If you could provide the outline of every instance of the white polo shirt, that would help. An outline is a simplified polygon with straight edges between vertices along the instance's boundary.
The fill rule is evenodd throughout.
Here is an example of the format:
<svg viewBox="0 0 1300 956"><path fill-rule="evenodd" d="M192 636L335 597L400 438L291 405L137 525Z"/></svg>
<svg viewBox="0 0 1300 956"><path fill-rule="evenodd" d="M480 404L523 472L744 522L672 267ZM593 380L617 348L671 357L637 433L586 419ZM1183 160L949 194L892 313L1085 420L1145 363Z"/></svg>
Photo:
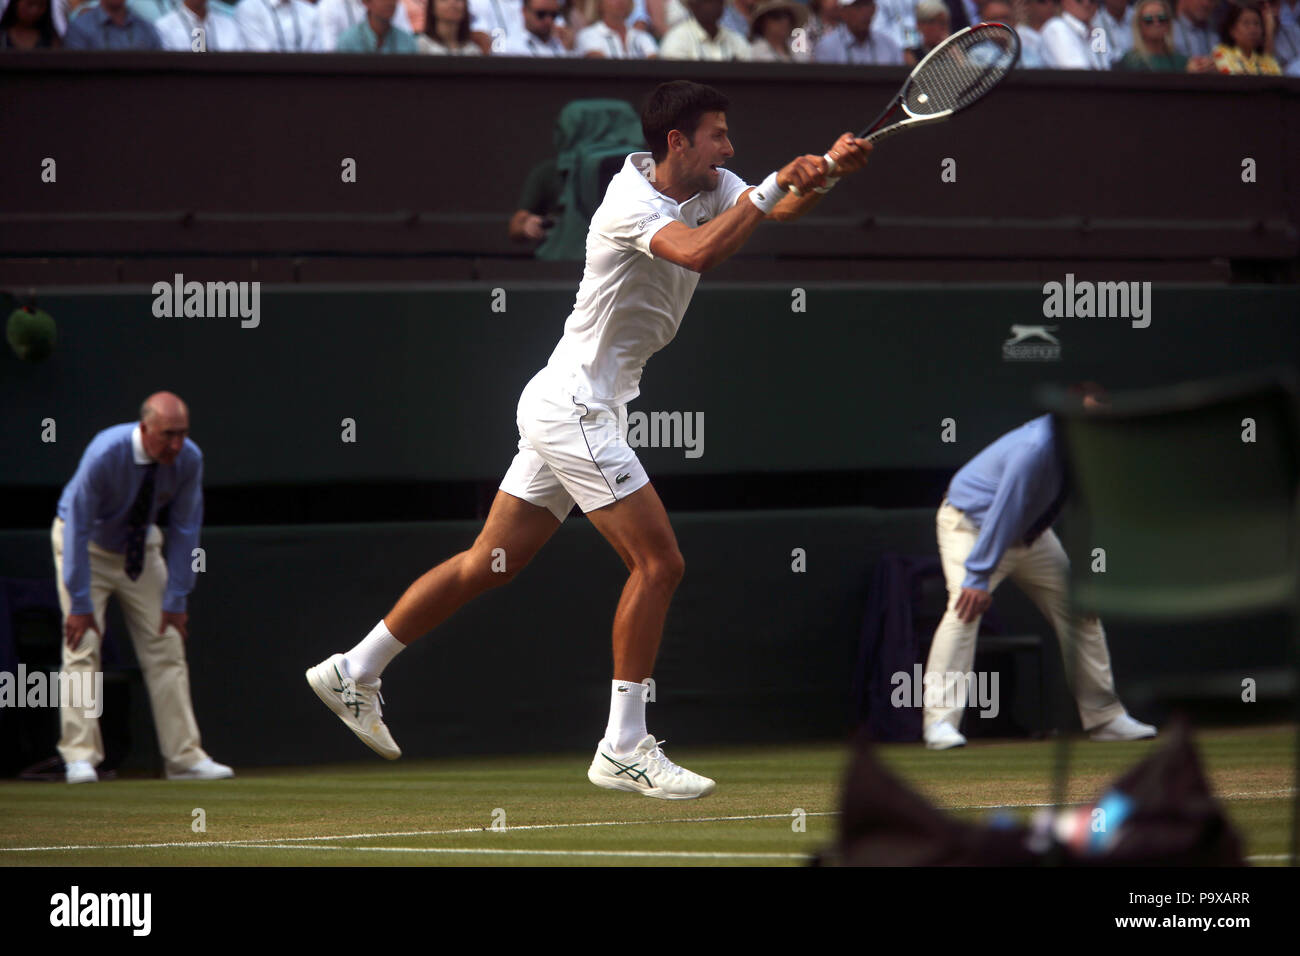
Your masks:
<svg viewBox="0 0 1300 956"><path fill-rule="evenodd" d="M316 52L320 50L320 39L317 7L305 0L241 0L236 9L236 18L244 34L250 50L277 52Z"/></svg>
<svg viewBox="0 0 1300 956"><path fill-rule="evenodd" d="M247 51L248 43L234 16L220 12L209 4L207 18L202 20L184 4L160 18L153 24L161 39L164 50L184 52L192 52L192 40L195 30L203 28L205 36L205 46L207 53Z"/></svg>
<svg viewBox="0 0 1300 956"><path fill-rule="evenodd" d="M750 185L723 167L716 190L698 193L680 204L658 191L645 176L654 167L649 151L629 154L621 170L611 180L604 199L592 218L587 237L585 269L573 310L566 322L562 338L547 363L548 370L575 393L615 407L636 398L645 361L674 338L698 282L700 274L655 256L649 248L652 237L674 220L694 229L732 207Z"/></svg>
<svg viewBox="0 0 1300 956"><path fill-rule="evenodd" d="M591 52L599 52L610 59L639 58L646 58L657 55L658 47L653 37L647 32L629 27L626 31L626 44L615 31L602 21L599 21L579 31L576 38L575 51L579 57Z"/></svg>
<svg viewBox="0 0 1300 956"><path fill-rule="evenodd" d="M1107 55L1093 51L1091 40L1093 26L1065 12L1048 20L1041 29L1043 59L1047 67L1058 69L1110 69L1110 61Z"/></svg>
<svg viewBox="0 0 1300 956"><path fill-rule="evenodd" d="M494 51L500 55L561 58L570 56L569 52L554 33L546 40L541 39L526 29L521 32L514 34L505 39L498 51L494 43Z"/></svg>

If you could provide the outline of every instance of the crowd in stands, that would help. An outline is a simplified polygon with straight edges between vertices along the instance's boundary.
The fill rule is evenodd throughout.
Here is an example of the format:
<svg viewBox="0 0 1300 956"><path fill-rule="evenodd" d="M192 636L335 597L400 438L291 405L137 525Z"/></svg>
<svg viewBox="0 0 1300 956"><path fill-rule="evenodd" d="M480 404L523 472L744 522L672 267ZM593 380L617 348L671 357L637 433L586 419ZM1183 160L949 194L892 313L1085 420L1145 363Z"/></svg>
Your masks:
<svg viewBox="0 0 1300 956"><path fill-rule="evenodd" d="M1300 76L1300 0L633 0L236 0L0 0L0 52L63 48L86 50L164 50L188 52L330 52L467 56L569 57L891 65L914 65L947 36L976 22L992 21L1014 26L1022 39L1022 68L1188 72Z"/></svg>

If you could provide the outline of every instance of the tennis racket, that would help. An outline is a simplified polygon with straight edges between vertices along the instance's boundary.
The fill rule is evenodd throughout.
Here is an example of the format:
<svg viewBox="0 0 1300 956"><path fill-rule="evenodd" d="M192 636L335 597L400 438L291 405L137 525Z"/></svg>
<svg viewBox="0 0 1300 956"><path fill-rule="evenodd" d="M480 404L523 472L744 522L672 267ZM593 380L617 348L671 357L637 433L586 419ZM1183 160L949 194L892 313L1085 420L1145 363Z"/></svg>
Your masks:
<svg viewBox="0 0 1300 956"><path fill-rule="evenodd" d="M1000 23L980 23L957 32L938 45L916 65L891 103L857 137L875 143L904 130L941 122L985 98L1014 67L1019 57L1021 45L1017 31ZM837 163L827 155L828 167L827 176L834 173Z"/></svg>

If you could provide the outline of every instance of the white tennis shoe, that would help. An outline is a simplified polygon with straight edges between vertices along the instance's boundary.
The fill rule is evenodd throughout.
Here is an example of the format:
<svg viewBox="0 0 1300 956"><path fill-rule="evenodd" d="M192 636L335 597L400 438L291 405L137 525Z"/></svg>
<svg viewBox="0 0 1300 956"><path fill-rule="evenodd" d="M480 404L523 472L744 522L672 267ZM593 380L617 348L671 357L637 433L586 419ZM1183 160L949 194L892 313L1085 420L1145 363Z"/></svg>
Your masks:
<svg viewBox="0 0 1300 956"><path fill-rule="evenodd" d="M967 742L965 737L950 724L945 721L931 725L923 734L927 749L936 750L945 750L964 746Z"/></svg>
<svg viewBox="0 0 1300 956"><path fill-rule="evenodd" d="M210 757L205 758L185 771L174 772L168 771L165 776L169 780L211 780L226 779L234 777L234 772L231 767L217 762Z"/></svg>
<svg viewBox="0 0 1300 956"><path fill-rule="evenodd" d="M1126 712L1090 732L1091 740L1101 742L1128 741L1153 738L1157 736L1157 729L1153 726L1139 722Z"/></svg>
<svg viewBox="0 0 1300 956"><path fill-rule="evenodd" d="M65 773L66 782L70 784L77 784L98 782L98 775L93 765L88 761L71 761L66 764Z"/></svg>
<svg viewBox="0 0 1300 956"><path fill-rule="evenodd" d="M368 746L377 753L389 760L400 758L401 752L382 719L380 687L382 681L359 682L347 676L344 654L336 654L306 671L306 679L319 698Z"/></svg>
<svg viewBox="0 0 1300 956"><path fill-rule="evenodd" d="M636 792L646 796L664 799L690 799L708 795L715 789L715 781L680 767L667 758L660 746L665 741L656 741L653 735L647 735L630 754L616 754L605 739L601 740L588 773L589 780L595 785L606 789Z"/></svg>

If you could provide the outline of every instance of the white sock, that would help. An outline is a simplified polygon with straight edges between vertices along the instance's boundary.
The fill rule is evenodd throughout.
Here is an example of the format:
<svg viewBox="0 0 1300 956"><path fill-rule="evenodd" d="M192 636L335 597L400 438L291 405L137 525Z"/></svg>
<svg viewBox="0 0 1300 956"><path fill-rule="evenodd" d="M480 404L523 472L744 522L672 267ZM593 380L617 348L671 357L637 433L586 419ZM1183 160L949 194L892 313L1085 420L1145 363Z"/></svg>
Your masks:
<svg viewBox="0 0 1300 956"><path fill-rule="evenodd" d="M385 668L406 646L396 639L389 631L382 619L363 640L353 648L345 653L345 661L348 671L348 676L359 682L371 682L379 678Z"/></svg>
<svg viewBox="0 0 1300 956"><path fill-rule="evenodd" d="M617 754L630 753L647 734L645 714L645 685L637 682L613 680L612 684L610 714L604 738Z"/></svg>

